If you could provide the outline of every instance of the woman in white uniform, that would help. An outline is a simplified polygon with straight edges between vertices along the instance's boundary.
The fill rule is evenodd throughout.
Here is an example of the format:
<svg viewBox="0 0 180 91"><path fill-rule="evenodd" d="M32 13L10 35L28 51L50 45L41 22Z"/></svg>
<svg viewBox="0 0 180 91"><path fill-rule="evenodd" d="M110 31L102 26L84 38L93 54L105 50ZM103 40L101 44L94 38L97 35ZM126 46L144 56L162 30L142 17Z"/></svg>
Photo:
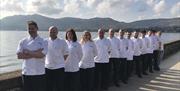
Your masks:
<svg viewBox="0 0 180 91"><path fill-rule="evenodd" d="M94 72L95 66L94 57L97 56L97 49L95 44L92 40L91 37L91 33L87 31L86 30L83 34L80 42L82 47L83 55L83 56L80 62L79 61L80 73L81 87L81 91L93 91L94 87L93 88L94 82Z"/></svg>
<svg viewBox="0 0 180 91"><path fill-rule="evenodd" d="M69 52L69 54L65 62L65 87L66 91L80 91L80 80L79 67L79 63L83 55L82 50L80 43L77 42L77 37L75 32L74 29L69 29L66 33L66 42L68 46Z"/></svg>

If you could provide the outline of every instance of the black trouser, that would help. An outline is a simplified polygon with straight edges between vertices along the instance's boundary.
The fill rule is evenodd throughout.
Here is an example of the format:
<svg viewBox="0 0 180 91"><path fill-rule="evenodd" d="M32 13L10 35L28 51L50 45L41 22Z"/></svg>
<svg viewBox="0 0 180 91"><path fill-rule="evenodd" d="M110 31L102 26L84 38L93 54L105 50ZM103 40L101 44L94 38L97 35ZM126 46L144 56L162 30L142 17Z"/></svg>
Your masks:
<svg viewBox="0 0 180 91"><path fill-rule="evenodd" d="M145 73L146 73L147 69L148 62L147 64L148 60L147 59L147 54L143 54L142 56L141 54L142 66L142 72Z"/></svg>
<svg viewBox="0 0 180 91"><path fill-rule="evenodd" d="M101 89L108 88L109 82L108 84L109 80L109 72L110 68L109 67L109 63L95 63L95 82L94 80L95 89Z"/></svg>
<svg viewBox="0 0 180 91"><path fill-rule="evenodd" d="M64 91L64 76L65 72L64 74L64 68L54 69L53 70L51 69L46 68L46 78L47 84L46 88L47 86L47 91Z"/></svg>
<svg viewBox="0 0 180 91"><path fill-rule="evenodd" d="M147 64L148 64L147 68L149 71L150 72L154 71L152 69L153 64L152 66L152 60L153 54L151 53L147 53Z"/></svg>
<svg viewBox="0 0 180 91"><path fill-rule="evenodd" d="M123 81L127 81L128 77L127 79L127 62L126 58L119 58L120 62L120 79Z"/></svg>
<svg viewBox="0 0 180 91"><path fill-rule="evenodd" d="M141 68L141 57L139 56L134 56L134 60L136 65L136 74L139 76L141 76L142 73Z"/></svg>
<svg viewBox="0 0 180 91"><path fill-rule="evenodd" d="M46 82L45 75L36 75L32 76L28 75L22 75L23 87L23 91L46 91Z"/></svg>
<svg viewBox="0 0 180 91"><path fill-rule="evenodd" d="M93 91L94 89L94 68L95 70L94 66L93 68L82 69L81 67L80 71L80 75L81 87L81 91Z"/></svg>
<svg viewBox="0 0 180 91"><path fill-rule="evenodd" d="M65 91L80 91L80 75L79 71L77 72L65 72Z"/></svg>
<svg viewBox="0 0 180 91"><path fill-rule="evenodd" d="M131 76L133 69L133 60L127 60L127 77L129 78Z"/></svg>
<svg viewBox="0 0 180 91"><path fill-rule="evenodd" d="M120 63L119 58L110 58L110 61L111 65L110 63L111 67L112 77L113 83L118 83L120 75L119 73L120 69L119 70L120 66Z"/></svg>
<svg viewBox="0 0 180 91"><path fill-rule="evenodd" d="M159 51L157 50L156 49L153 53L154 64L154 68L155 70L159 70L160 69L159 67L159 63L158 56L159 58L158 54L159 56Z"/></svg>

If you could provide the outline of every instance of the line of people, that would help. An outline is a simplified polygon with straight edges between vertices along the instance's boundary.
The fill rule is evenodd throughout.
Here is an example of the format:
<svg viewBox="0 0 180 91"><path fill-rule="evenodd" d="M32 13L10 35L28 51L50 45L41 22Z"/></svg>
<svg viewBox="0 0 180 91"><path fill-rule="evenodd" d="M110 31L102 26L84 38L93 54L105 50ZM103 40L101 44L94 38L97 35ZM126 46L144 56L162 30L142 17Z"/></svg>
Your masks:
<svg viewBox="0 0 180 91"><path fill-rule="evenodd" d="M65 40L57 37L58 31L57 27L53 26L49 27L49 38L45 39L41 38L38 34L38 26L36 22L32 21L28 21L27 28L28 32L30 36L25 38L20 41L17 50L17 55L18 59L23 59L22 72L23 91L96 91L107 90L111 85L115 85L116 87L120 87L119 81L125 84L128 84L128 78L132 76L134 72L140 78L142 78L142 75L148 75L149 73L153 73L153 70L160 71L159 64L162 59L163 49L162 39L155 34L161 35L160 31L157 33L154 31L150 31L149 30L147 34L146 31L138 32L126 32L120 29L116 37L115 31L112 28L108 30L109 37L105 38L105 32L102 28L98 30L98 38L92 39L90 32L86 31L83 32L81 40L80 39L79 43L74 29L69 29L66 31Z"/></svg>

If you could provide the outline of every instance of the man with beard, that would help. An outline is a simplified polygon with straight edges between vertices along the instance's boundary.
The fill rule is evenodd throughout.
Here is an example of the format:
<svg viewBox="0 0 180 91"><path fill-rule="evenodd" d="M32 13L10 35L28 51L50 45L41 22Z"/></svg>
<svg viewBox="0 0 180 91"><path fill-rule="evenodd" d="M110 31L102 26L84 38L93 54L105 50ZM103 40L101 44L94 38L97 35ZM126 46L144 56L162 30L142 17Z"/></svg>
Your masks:
<svg viewBox="0 0 180 91"><path fill-rule="evenodd" d="M22 70L22 74L23 88L24 90L22 91L45 91L45 60L45 56L47 52L47 44L44 40L44 39L39 36L37 32L38 30L38 26L36 22L32 21L28 21L27 28L28 31L30 36L25 38L20 41L17 50L17 58L19 59L23 59Z"/></svg>

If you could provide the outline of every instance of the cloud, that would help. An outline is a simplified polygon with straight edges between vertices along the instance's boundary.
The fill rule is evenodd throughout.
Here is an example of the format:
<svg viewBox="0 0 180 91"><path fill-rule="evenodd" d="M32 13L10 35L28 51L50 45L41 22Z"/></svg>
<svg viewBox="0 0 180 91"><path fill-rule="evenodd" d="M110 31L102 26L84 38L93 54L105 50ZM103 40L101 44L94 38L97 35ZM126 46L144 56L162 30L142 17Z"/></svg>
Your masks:
<svg viewBox="0 0 180 91"><path fill-rule="evenodd" d="M180 2L178 2L178 3L174 5L171 9L171 14L176 17L180 17Z"/></svg>
<svg viewBox="0 0 180 91"><path fill-rule="evenodd" d="M153 9L154 9L155 13L160 16L162 12L164 12L166 8L166 5L165 0L161 0L160 2L155 5Z"/></svg>
<svg viewBox="0 0 180 91"><path fill-rule="evenodd" d="M19 3L19 0L1 0L1 2L0 7L1 11L14 12L23 12L24 10L23 9L23 5L20 1Z"/></svg>
<svg viewBox="0 0 180 91"><path fill-rule="evenodd" d="M102 14L108 14L111 8L111 6L109 2L106 1L101 3L97 6L96 11L97 9L97 13Z"/></svg>
<svg viewBox="0 0 180 91"><path fill-rule="evenodd" d="M79 4L77 3L69 3L67 4L66 4L64 8L64 12L71 14L76 13L79 11Z"/></svg>
<svg viewBox="0 0 180 91"><path fill-rule="evenodd" d="M19 1L21 0L1 0L0 9L0 19L7 16L10 16L19 14L23 14L25 11L23 7L23 3L21 2Z"/></svg>
<svg viewBox="0 0 180 91"><path fill-rule="evenodd" d="M63 11L61 9L58 5L58 1L56 0L37 0L31 1L29 0L26 5L28 6L26 8L28 13L39 13L49 15L58 14Z"/></svg>

